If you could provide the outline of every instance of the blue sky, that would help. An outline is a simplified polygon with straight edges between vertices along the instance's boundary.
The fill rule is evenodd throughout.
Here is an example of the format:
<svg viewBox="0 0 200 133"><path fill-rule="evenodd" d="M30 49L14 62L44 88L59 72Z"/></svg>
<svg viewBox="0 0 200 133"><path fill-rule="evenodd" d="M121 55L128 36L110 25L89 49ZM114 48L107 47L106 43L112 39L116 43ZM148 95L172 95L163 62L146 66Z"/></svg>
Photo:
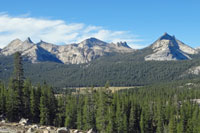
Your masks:
<svg viewBox="0 0 200 133"><path fill-rule="evenodd" d="M111 42L120 41L118 40L126 41L134 48L141 48L152 43L165 32L167 32L172 35L175 35L178 39L191 46L196 47L200 46L200 7L199 9L200 1L198 0L139 0L71 0L20 0L16 1L12 0L2 0L0 6L0 47L4 47L7 42L16 38L24 39L29 36L35 41L43 40L58 44L67 43L78 42L91 36L94 36L105 41ZM24 29L22 30L23 25Z"/></svg>

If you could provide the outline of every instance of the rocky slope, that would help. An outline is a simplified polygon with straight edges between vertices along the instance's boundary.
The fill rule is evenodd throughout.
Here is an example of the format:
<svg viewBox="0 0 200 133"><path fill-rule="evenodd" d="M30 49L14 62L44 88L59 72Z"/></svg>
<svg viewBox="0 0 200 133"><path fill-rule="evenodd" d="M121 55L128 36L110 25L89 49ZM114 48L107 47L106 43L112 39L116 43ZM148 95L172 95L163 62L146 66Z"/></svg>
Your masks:
<svg viewBox="0 0 200 133"><path fill-rule="evenodd" d="M45 126L34 124L29 124L23 125L19 123L10 123L0 122L0 133L96 133L93 129L87 130L89 131L84 131L76 129L69 129L65 127L59 127L61 128L50 126Z"/></svg>
<svg viewBox="0 0 200 133"><path fill-rule="evenodd" d="M49 61L62 62L58 60L60 59L58 59L53 55L41 47L37 45L36 45L32 42L30 38L27 38L24 42L18 39L13 40L12 42L8 44L5 48L3 48L0 52L1 55L5 55L6 56L11 55L18 51L22 53L22 57L23 56L25 60L31 61L33 63L41 61Z"/></svg>
<svg viewBox="0 0 200 133"><path fill-rule="evenodd" d="M63 63L66 64L80 64L87 63L100 57L108 55L115 53L134 53L137 57L137 53L140 53L141 57L146 61L153 60L163 61L168 60L189 60L199 53L199 49L194 49L190 47L182 42L178 40L173 36L170 35L166 33L162 36L151 45L144 49L151 52L143 52L146 50L135 50L129 47L126 42L111 43L107 43L102 41L95 38L90 38L83 41L79 43L75 43L66 45L57 45L41 41L38 43L33 43L29 37L24 41L17 39L14 40L4 48L0 51L0 55L5 55L5 56L14 54L15 52L20 51L24 57L24 59L32 62L33 63L46 61Z"/></svg>
<svg viewBox="0 0 200 133"><path fill-rule="evenodd" d="M50 44L42 41L39 43L37 44L48 51L53 54L64 63L66 64L69 63L76 64L87 63L101 56L107 55L111 53L127 53L135 51L129 47L126 43L127 42L122 43L122 42L116 44L112 43L107 43L99 40L95 38L90 38L85 40L80 43L76 44L65 45L61 46Z"/></svg>
<svg viewBox="0 0 200 133"><path fill-rule="evenodd" d="M195 66L193 67L192 67L186 71L183 75L184 76L189 74L196 75L200 75L200 66Z"/></svg>
<svg viewBox="0 0 200 133"><path fill-rule="evenodd" d="M150 55L145 56L145 60L160 60L158 61L167 60L184 60L191 59L190 55L197 54L198 52L198 51L190 47L182 42L178 40L173 36L171 36L166 33L162 36L150 46L148 47L153 50L153 53L149 54Z"/></svg>
<svg viewBox="0 0 200 133"><path fill-rule="evenodd" d="M33 63L37 62L48 61L61 62L67 64L76 64L87 63L99 57L113 53L127 53L135 51L128 46L126 42L112 43L107 43L102 41L95 38L90 38L83 41L79 43L77 43L66 45L56 45L42 41L36 44L33 43L29 37L28 39L24 41L24 42L18 39L14 40L4 48L0 51L0 54L5 56L14 54L15 52L20 51L24 57L24 59L31 61Z"/></svg>

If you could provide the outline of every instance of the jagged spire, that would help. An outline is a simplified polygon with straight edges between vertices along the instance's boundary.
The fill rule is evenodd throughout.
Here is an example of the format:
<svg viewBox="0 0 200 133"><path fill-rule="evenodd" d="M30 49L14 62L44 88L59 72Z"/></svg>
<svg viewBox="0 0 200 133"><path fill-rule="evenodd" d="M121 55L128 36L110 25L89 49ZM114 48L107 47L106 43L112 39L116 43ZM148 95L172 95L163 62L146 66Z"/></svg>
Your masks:
<svg viewBox="0 0 200 133"><path fill-rule="evenodd" d="M25 42L32 43L33 43L30 37L28 37L25 41Z"/></svg>
<svg viewBox="0 0 200 133"><path fill-rule="evenodd" d="M41 41L36 44L39 45L40 45L44 43L48 43L42 40L39 40Z"/></svg>
<svg viewBox="0 0 200 133"><path fill-rule="evenodd" d="M39 43L46 43L46 42L42 40L41 39Z"/></svg>
<svg viewBox="0 0 200 133"><path fill-rule="evenodd" d="M119 42L117 42L118 47L119 46L121 46L125 47L130 48L125 40L124 42L121 41Z"/></svg>

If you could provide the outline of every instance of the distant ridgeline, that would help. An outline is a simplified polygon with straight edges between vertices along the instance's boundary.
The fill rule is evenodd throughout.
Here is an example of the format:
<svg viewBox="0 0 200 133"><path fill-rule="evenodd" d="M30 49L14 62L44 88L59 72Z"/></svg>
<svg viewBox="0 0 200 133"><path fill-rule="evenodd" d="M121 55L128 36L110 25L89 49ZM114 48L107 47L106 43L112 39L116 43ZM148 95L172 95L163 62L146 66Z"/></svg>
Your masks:
<svg viewBox="0 0 200 133"><path fill-rule="evenodd" d="M125 43L107 43L94 38L87 39L81 43L58 46L42 41L36 44L33 43L29 38L23 42L19 40L14 40L7 46L0 51L0 79L6 81L7 81L12 74L12 54L17 51L21 51L23 58L25 76L30 79L31 79L34 84L40 82L40 83L47 82L55 88L76 87L104 86L104 85L108 80L111 86L134 86L151 84L159 82L166 82L175 80L188 79L199 77L200 71L200 55L197 49L193 49L175 38L166 33L148 47L138 50L133 50Z"/></svg>

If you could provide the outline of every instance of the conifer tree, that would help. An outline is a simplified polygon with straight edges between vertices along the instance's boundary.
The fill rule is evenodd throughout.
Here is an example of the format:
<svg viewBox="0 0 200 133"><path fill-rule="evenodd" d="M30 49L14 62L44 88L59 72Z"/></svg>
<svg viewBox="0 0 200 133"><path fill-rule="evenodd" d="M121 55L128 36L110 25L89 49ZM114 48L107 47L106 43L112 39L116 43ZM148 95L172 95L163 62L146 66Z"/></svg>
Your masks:
<svg viewBox="0 0 200 133"><path fill-rule="evenodd" d="M124 124L123 121L124 121L123 118L124 120L123 116L124 114L123 113L121 100L118 95L117 99L116 108L116 121L117 131L118 133L123 132L124 128Z"/></svg>
<svg viewBox="0 0 200 133"><path fill-rule="evenodd" d="M18 121L20 119L21 115L19 111L19 107L21 106L18 106L22 103L19 100L19 96L17 92L15 92L17 91L13 89L14 87L13 81L12 79L9 83L9 85L6 97L6 116L8 120L9 121L13 122L14 121Z"/></svg>
<svg viewBox="0 0 200 133"><path fill-rule="evenodd" d="M83 129L87 130L95 127L95 114L94 105L95 107L94 103L94 99L92 90L89 90L92 92L89 92L87 91L85 96L83 110L83 121L84 127Z"/></svg>
<svg viewBox="0 0 200 133"><path fill-rule="evenodd" d="M138 117L138 113L137 106L132 103L131 106L130 114L129 119L129 124L128 128L129 132L139 133L139 125L138 120L139 122Z"/></svg>
<svg viewBox="0 0 200 133"><path fill-rule="evenodd" d="M76 119L77 123L76 122L77 126L78 129L83 129L84 124L83 123L83 107L84 103L83 105L83 99L81 95L78 95L78 99L77 112L77 121Z"/></svg>
<svg viewBox="0 0 200 133"><path fill-rule="evenodd" d="M16 99L18 103L18 109L16 111L18 112L19 120L21 116L22 118L24 114L23 109L24 111L23 100L23 91L24 77L24 73L23 69L22 58L20 52L16 52L14 55L14 76L12 81L13 83L13 87L11 88L15 90L17 94L16 95Z"/></svg>
<svg viewBox="0 0 200 133"><path fill-rule="evenodd" d="M74 97L68 95L66 99L67 100L65 113L65 126L69 128L76 128L76 123L77 115L76 117L77 112L75 111L77 111L76 100Z"/></svg>
<svg viewBox="0 0 200 133"><path fill-rule="evenodd" d="M47 95L47 106L49 114L49 121L50 125L53 125L54 120L56 115L56 111L57 105L56 99L51 87L47 86L47 93L46 91Z"/></svg>
<svg viewBox="0 0 200 133"><path fill-rule="evenodd" d="M169 121L169 133L176 133L177 131L177 123L176 119L174 115L172 115Z"/></svg>
<svg viewBox="0 0 200 133"><path fill-rule="evenodd" d="M23 107L24 105L23 112L23 117L28 118L30 118L30 91L32 86L30 80L25 80L23 90L23 100L22 98L23 102Z"/></svg>
<svg viewBox="0 0 200 133"><path fill-rule="evenodd" d="M49 122L50 119L48 105L47 89L46 87L47 86L43 86L42 88L40 100L40 124L45 125L50 125L50 120Z"/></svg>
<svg viewBox="0 0 200 133"><path fill-rule="evenodd" d="M200 120L199 117L200 117L199 110L199 106L197 105L193 105L195 106L194 109L191 119L193 120L191 120L193 125L192 128L193 126L193 132L195 133L199 131L200 130L200 126L199 121ZM190 128L190 127L189 126L189 128Z"/></svg>
<svg viewBox="0 0 200 133"><path fill-rule="evenodd" d="M65 111L64 101L64 97L63 99L64 95L63 97L61 96L60 95L57 99L57 106L55 118L54 123L55 126L59 127L64 126Z"/></svg>
<svg viewBox="0 0 200 133"><path fill-rule="evenodd" d="M3 83L0 82L0 114L5 114L6 112L6 95L7 93Z"/></svg>
<svg viewBox="0 0 200 133"><path fill-rule="evenodd" d="M161 100L159 100L157 106L157 127L156 132L159 133L163 133L164 129L164 117L163 112L164 114L162 104L163 103L159 102Z"/></svg>
<svg viewBox="0 0 200 133"><path fill-rule="evenodd" d="M38 109L39 104L37 103L36 90L36 89L32 87L31 89L30 96L30 117L32 122L38 122L39 121L39 117L38 119L39 116L39 112L38 114L39 110L39 107Z"/></svg>
<svg viewBox="0 0 200 133"><path fill-rule="evenodd" d="M96 127L98 131L105 132L106 128L106 118L105 118L107 110L105 109L107 108L106 104L106 100L105 91L101 90L99 91L98 92L98 100L97 98L98 102L96 103L98 103L97 107L96 118Z"/></svg>
<svg viewBox="0 0 200 133"><path fill-rule="evenodd" d="M114 125L115 127L114 118L114 110L112 105L108 106L108 107L106 119L107 121L106 132L110 132L108 133L114 132Z"/></svg>
<svg viewBox="0 0 200 133"><path fill-rule="evenodd" d="M146 129L145 130L146 124L144 113L144 112L141 113L140 122L140 127L141 133L145 133Z"/></svg>
<svg viewBox="0 0 200 133"><path fill-rule="evenodd" d="M127 126L128 128L127 119L127 114L124 113L123 116L123 124L122 122L123 126L123 132L126 133L127 133Z"/></svg>
<svg viewBox="0 0 200 133"><path fill-rule="evenodd" d="M20 52L16 52L14 55L14 75L13 79L15 83L16 81L16 89L19 95L22 96L22 92L24 80L24 72L23 68L22 59Z"/></svg>

